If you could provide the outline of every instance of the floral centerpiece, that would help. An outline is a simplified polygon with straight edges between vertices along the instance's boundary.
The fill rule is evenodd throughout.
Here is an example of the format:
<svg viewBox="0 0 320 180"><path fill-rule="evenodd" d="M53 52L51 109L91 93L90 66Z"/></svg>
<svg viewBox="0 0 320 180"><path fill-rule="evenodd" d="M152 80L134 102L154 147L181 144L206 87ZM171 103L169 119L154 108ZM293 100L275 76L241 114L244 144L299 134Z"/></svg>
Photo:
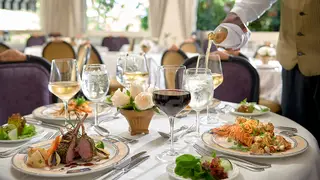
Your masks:
<svg viewBox="0 0 320 180"><path fill-rule="evenodd" d="M113 106L117 107L121 114L125 117L128 122L129 126L129 131L132 135L141 134L143 133L148 134L149 132L148 128L155 111L159 113L159 110L155 106L152 99L152 88L150 88L146 91L143 91L143 87L137 83L132 83L129 90L124 90L122 91L119 89L111 96L106 100L113 104Z"/></svg>
<svg viewBox="0 0 320 180"><path fill-rule="evenodd" d="M276 53L276 49L272 46L263 46L258 49L256 58L261 59L263 63L264 64L268 64L268 61L273 60L275 59Z"/></svg>

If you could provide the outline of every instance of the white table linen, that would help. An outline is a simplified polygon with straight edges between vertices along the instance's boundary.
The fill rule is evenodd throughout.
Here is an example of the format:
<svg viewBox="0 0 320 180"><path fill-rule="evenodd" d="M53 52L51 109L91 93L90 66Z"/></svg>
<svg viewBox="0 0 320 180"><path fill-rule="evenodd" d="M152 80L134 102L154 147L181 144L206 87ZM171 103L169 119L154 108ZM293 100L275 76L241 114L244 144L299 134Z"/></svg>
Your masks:
<svg viewBox="0 0 320 180"><path fill-rule="evenodd" d="M260 78L260 98L261 98L274 102L278 104L281 104L282 86L282 79L281 74L282 68L279 62L277 61L271 61L270 60L268 64L264 64L259 60L255 60L251 59L251 61L250 61L257 70L258 73Z"/></svg>
<svg viewBox="0 0 320 180"><path fill-rule="evenodd" d="M256 161L271 163L272 167L262 172L252 172L242 168L240 168L240 175L235 180L309 180L315 180L320 179L320 158L318 145L315 139L306 129L294 122L286 118L273 113L271 113L258 117L262 121L269 121L276 125L281 125L295 127L298 129L298 134L305 138L309 143L309 148L302 154L292 157L277 159L253 159ZM151 157L146 161L126 174L120 179L124 180L128 179L149 180L153 179L158 180L168 180L169 178L166 172L166 164L161 163L156 160L155 156L170 147L168 143L156 132L159 130L169 132L169 121L167 117L159 115L156 115L151 122L149 129L151 134L134 136L140 141L136 144L130 145L130 156L138 152L146 150ZM31 176L19 172L10 167L11 158L7 158L0 161L0 168L2 172L0 175L0 180L14 180L18 179L29 180L42 180L44 178ZM112 134L120 134L129 137L127 121L120 115L119 119L103 122L101 125L109 129ZM175 128L185 125L191 126L195 120L195 115L191 113L188 117L180 119L176 119L175 124ZM102 174L102 172L90 175L68 178L62 178L69 180L73 179L82 180L92 179ZM233 122L236 116L228 115L223 115L221 118L228 121ZM175 147L185 150L187 146L181 140ZM201 131L203 132L211 128L208 126L201 126ZM5 149L5 145L1 144L0 149L1 151ZM46 178L48 180L54 180L54 178ZM87 129L88 133L94 133ZM48 131L53 131L50 129L45 129Z"/></svg>

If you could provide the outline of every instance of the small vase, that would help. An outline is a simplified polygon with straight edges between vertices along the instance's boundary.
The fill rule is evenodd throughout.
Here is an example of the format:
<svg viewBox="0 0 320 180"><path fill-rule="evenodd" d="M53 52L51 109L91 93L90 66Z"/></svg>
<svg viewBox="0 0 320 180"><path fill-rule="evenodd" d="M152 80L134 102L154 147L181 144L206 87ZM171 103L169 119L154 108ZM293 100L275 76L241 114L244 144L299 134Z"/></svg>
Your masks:
<svg viewBox="0 0 320 180"><path fill-rule="evenodd" d="M151 109L139 112L132 110L128 110L120 109L120 113L125 117L128 122L129 126L129 131L133 137L133 135L142 134L148 134L149 132L149 130L148 130L150 122L154 114L154 111Z"/></svg>

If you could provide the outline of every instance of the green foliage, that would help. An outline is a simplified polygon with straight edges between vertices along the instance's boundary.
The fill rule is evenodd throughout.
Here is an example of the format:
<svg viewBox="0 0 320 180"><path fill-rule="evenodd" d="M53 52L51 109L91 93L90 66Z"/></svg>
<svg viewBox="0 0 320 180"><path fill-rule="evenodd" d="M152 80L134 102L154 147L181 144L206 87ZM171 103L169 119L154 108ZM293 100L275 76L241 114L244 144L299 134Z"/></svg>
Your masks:
<svg viewBox="0 0 320 180"><path fill-rule="evenodd" d="M199 0L197 15L197 29L206 31L207 30L214 30L223 20L227 14L224 9L225 8L231 10L234 4L235 0ZM280 1L276 2L272 8L265 13L261 18L249 24L249 29L252 31L278 31L280 26Z"/></svg>
<svg viewBox="0 0 320 180"><path fill-rule="evenodd" d="M146 12L146 16L142 17L141 18L141 29L145 30L146 31L147 31L149 27L148 24L149 26L148 20L149 10L147 7Z"/></svg>

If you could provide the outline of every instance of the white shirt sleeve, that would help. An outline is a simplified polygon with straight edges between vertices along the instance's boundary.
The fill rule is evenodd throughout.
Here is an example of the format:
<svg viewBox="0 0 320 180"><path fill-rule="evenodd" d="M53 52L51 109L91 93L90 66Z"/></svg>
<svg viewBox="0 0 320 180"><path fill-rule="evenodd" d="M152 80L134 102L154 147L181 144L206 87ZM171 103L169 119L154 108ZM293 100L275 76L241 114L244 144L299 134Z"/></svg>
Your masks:
<svg viewBox="0 0 320 180"><path fill-rule="evenodd" d="M261 16L264 12L272 6L272 4L276 2L278 0L236 0L235 4L232 10L230 11L235 13L239 16L243 23L247 23L255 20Z"/></svg>

